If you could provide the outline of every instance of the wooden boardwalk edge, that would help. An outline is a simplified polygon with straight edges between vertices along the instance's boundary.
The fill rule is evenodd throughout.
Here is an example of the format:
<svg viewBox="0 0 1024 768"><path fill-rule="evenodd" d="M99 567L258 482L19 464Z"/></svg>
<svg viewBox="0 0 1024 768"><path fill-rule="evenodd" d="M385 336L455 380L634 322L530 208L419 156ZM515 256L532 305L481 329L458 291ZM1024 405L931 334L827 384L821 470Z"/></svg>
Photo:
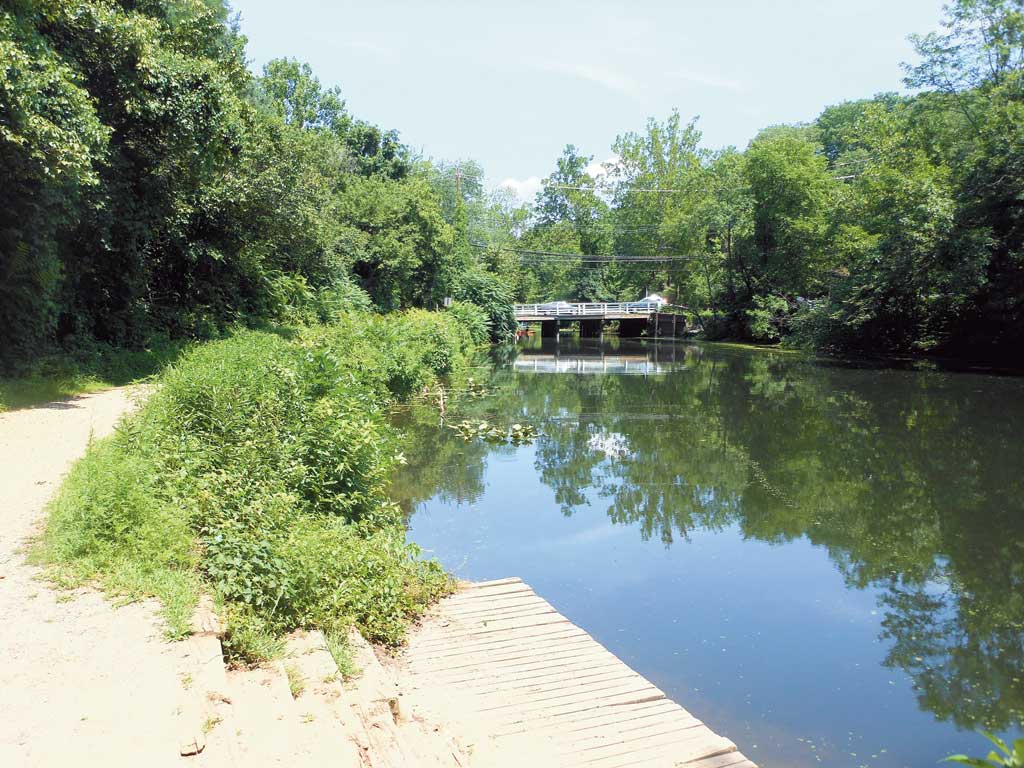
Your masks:
<svg viewBox="0 0 1024 768"><path fill-rule="evenodd" d="M442 600L411 638L402 660L422 690L438 691L451 721L467 720L493 744L506 744L513 751L529 741L533 768L549 765L562 767L623 768L630 766L685 766L689 768L757 768L730 740L720 736L558 612L517 577L463 584L456 593Z"/></svg>

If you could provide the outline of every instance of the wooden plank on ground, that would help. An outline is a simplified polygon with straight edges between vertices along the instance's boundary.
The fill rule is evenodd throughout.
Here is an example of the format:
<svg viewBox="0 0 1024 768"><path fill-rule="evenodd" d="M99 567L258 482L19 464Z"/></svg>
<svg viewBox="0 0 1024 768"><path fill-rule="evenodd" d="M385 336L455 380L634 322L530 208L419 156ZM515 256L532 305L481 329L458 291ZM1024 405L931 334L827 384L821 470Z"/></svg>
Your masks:
<svg viewBox="0 0 1024 768"><path fill-rule="evenodd" d="M412 637L403 659L420 688L445 691L445 717L456 724L462 715L478 728L483 720L489 740L513 748L531 738L550 758L548 762L530 757L531 768L563 767L614 768L649 766L700 768L758 768L730 741L718 735L564 617L517 577L462 585L457 593L441 601L421 628Z"/></svg>

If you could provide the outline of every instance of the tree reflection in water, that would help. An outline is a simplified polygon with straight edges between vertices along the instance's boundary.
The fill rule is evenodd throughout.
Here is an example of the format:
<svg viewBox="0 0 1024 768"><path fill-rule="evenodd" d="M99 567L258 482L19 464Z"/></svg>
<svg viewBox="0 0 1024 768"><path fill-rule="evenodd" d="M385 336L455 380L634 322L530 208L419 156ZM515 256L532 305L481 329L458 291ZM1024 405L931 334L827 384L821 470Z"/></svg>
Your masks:
<svg viewBox="0 0 1024 768"><path fill-rule="evenodd" d="M825 549L850 588L880 588L886 663L913 676L921 707L961 727L1003 730L1020 726L1024 713L1024 448L1021 438L1024 381L975 374L820 363L786 353L713 346L634 342L608 343L562 340L557 344L539 341L494 365L490 397L458 405L466 415L520 420L540 427L542 434L534 448L537 472L566 516L596 497L606 503L609 518L667 546L692 531L737 525L745 537L779 544L802 536ZM462 443L437 426L437 414L411 425L410 462L394 486L408 511L436 494L468 501L480 496L489 447ZM610 438L622 451L602 452Z"/></svg>

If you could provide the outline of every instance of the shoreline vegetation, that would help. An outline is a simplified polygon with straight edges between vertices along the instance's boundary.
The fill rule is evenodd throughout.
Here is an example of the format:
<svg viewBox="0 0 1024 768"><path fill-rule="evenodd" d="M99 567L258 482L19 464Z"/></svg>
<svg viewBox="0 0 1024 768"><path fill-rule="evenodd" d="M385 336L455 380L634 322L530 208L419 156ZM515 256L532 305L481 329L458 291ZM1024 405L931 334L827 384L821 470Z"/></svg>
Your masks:
<svg viewBox="0 0 1024 768"><path fill-rule="evenodd" d="M158 377L145 404L108 439L96 443L74 467L51 506L48 525L32 556L65 586L95 580L111 593L130 599L153 596L162 600L169 636L184 636L200 591L213 594L226 623L224 650L233 661L251 661L275 656L284 633L298 628L319 629L336 644L353 625L370 641L397 646L410 619L453 586L442 569L405 542L403 514L385 493L391 469L402 461L396 432L387 419L389 406L435 394L440 386L457 387L482 339L473 339L453 315L415 310L383 316L360 312L342 316L330 325L244 331L190 350Z"/></svg>
<svg viewBox="0 0 1024 768"><path fill-rule="evenodd" d="M0 73L0 168L0 374L6 407L30 401L32 386L58 394L125 379L90 367L49 378L38 373L41 360L88 357L99 347L136 352L219 338L238 326L323 321L338 310L436 308L453 298L485 309L494 341L508 340L515 328L509 302L629 300L655 290L687 310L708 339L788 343L817 353L957 357L1003 367L1024 343L1024 118L1024 21L1014 0L951 2L938 32L912 36L917 60L905 65L907 93L884 93L827 107L812 122L766 127L743 149L706 147L697 123L676 112L618 136L602 169L569 143L531 205L483 185L484 169L471 159L454 162L422 158L393 130L371 124L349 112L339 86L323 86L307 64L288 58L271 60L256 75L246 65L244 32L224 2L161 1L133 7L102 0L15 0L0 11L0 50L9 64Z"/></svg>
<svg viewBox="0 0 1024 768"><path fill-rule="evenodd" d="M93 344L65 352L55 352L42 356L23 368L17 376L0 377L0 412L30 407L114 387L135 384L152 379L194 344L184 339L174 341L165 338L152 341L143 349L125 349L103 344Z"/></svg>
<svg viewBox="0 0 1024 768"><path fill-rule="evenodd" d="M675 110L615 139L612 160L594 174L591 157L568 144L532 205L486 187L480 164L424 159L392 130L353 116L337 86L323 86L306 63L282 57L251 73L240 23L224 0L155 0L143 4L95 0L10 0L0 12L0 409L147 378L155 384L149 402L75 466L51 507L49 525L32 555L65 584L96 580L115 594L160 597L171 634L183 634L199 590L213 591L226 618L225 650L238 661L273 656L287 629L316 626L334 643L351 624L377 643L396 645L411 617L451 587L448 575L405 542L401 512L385 493L390 470L402 461L387 409L459 383L476 348L515 337L514 301L635 300L655 290L688 310L708 337L792 344L816 352L1016 360L1024 343L1024 23L1017 0L951 0L939 32L913 38L918 61L906 66L908 94L885 93L828 107L813 122L766 127L743 149L705 147L699 128Z"/></svg>
<svg viewBox="0 0 1024 768"><path fill-rule="evenodd" d="M31 373L12 377L0 377L0 412L37 406L105 389L156 380L162 370L187 350L195 347L198 343L182 341L142 350L126 350L109 347L94 347L83 363L81 353L55 353L38 362ZM994 363L983 358L951 357L921 352L916 354L835 352L819 351L776 341L758 343L743 339L711 338L699 334L682 338L658 337L638 337L638 340L679 343L690 343L806 357L828 363L903 368L936 368L953 371L1015 376L1024 375L1024 363L1011 360ZM479 322L489 328L486 317L481 317Z"/></svg>

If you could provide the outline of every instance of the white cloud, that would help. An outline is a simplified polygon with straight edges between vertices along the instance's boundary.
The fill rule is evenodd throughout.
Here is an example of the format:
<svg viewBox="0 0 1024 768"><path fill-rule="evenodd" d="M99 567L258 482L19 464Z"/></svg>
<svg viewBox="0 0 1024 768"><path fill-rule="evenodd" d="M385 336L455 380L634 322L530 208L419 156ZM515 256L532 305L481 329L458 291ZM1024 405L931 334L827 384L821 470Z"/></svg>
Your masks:
<svg viewBox="0 0 1024 768"><path fill-rule="evenodd" d="M585 172L596 181L601 177L607 175L620 162L620 158L616 155L612 155L601 162L596 161L592 162L585 168Z"/></svg>
<svg viewBox="0 0 1024 768"><path fill-rule="evenodd" d="M669 72L666 75L669 79L682 80L689 83L715 89L727 90L738 93L743 92L745 89L743 84L738 81L727 78L719 77L715 75L688 70L676 70Z"/></svg>
<svg viewBox="0 0 1024 768"><path fill-rule="evenodd" d="M356 40L341 44L345 47L356 50L369 53L380 56L386 56L391 55L395 52L392 48L369 41L363 40Z"/></svg>
<svg viewBox="0 0 1024 768"><path fill-rule="evenodd" d="M540 177L536 176L531 176L523 180L519 180L514 178L508 178L496 185L500 188L506 188L511 190L521 202L531 203L542 186L542 181Z"/></svg>
<svg viewBox="0 0 1024 768"><path fill-rule="evenodd" d="M512 192L520 202L529 203L534 202L536 196L543 186L542 178L538 176L531 176L524 179L506 178L495 186L499 189L506 189ZM611 155L603 161L594 161L585 167L585 171L591 178L597 181L608 174L621 160L617 155Z"/></svg>
<svg viewBox="0 0 1024 768"><path fill-rule="evenodd" d="M634 96L644 89L642 84L627 74L601 65L590 64L579 61L562 61L550 60L539 62L538 66L542 71L570 76L597 84L610 90Z"/></svg>

